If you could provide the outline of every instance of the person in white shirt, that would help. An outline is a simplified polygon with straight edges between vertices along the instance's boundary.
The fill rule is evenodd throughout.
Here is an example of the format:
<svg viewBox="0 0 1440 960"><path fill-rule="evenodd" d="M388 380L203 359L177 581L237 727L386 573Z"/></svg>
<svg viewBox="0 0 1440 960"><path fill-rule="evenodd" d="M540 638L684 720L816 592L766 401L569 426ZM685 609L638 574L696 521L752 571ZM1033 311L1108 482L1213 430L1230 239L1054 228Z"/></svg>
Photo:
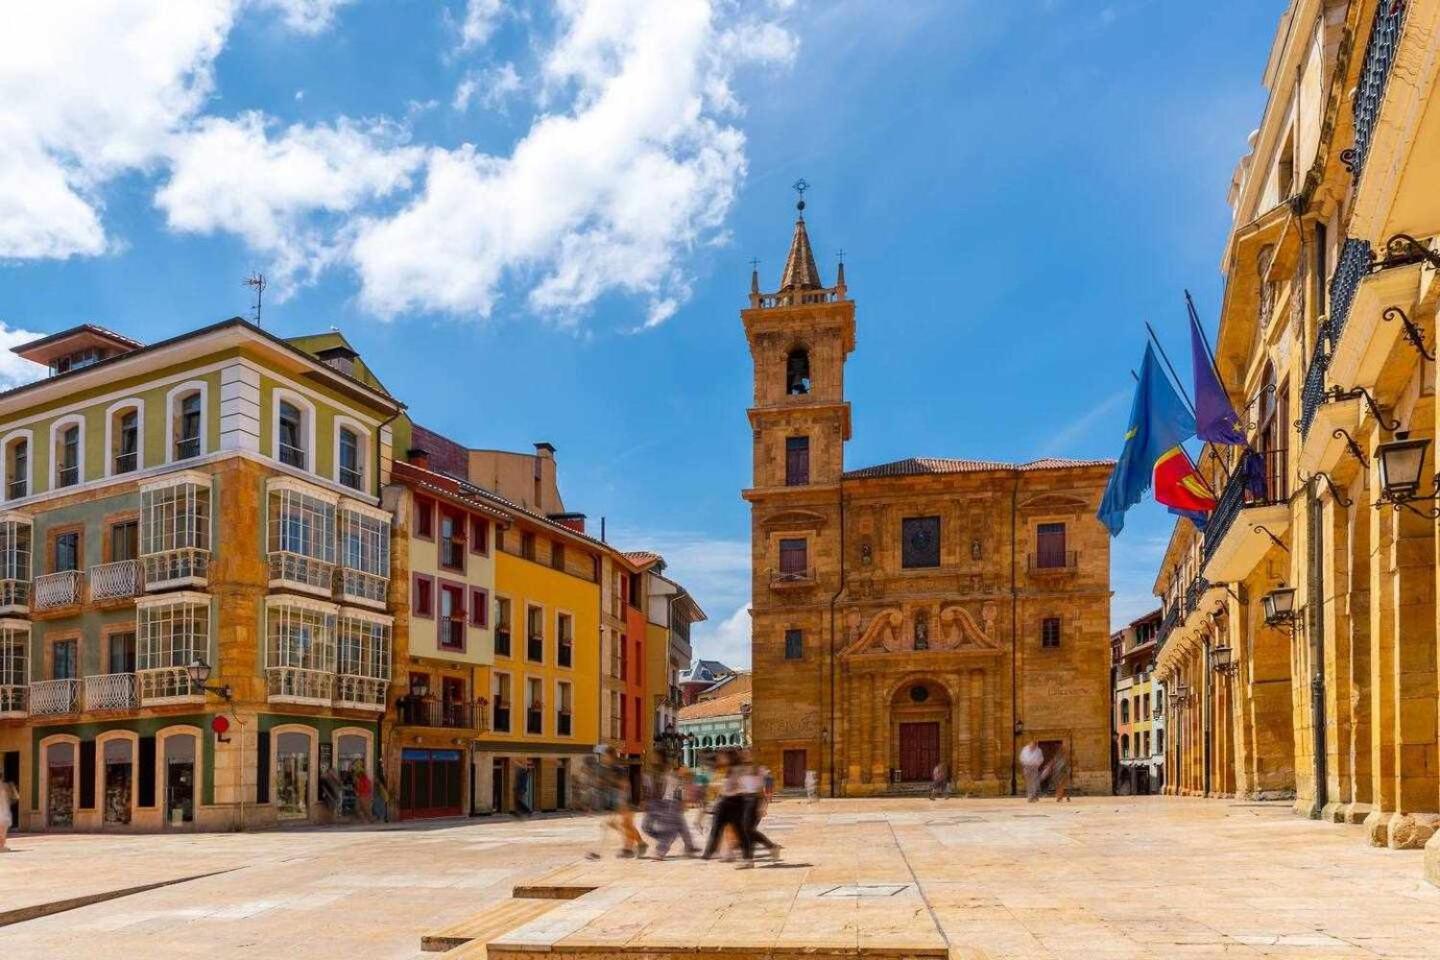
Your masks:
<svg viewBox="0 0 1440 960"><path fill-rule="evenodd" d="M1045 759L1042 749L1032 740L1022 750L1019 757L1026 784L1026 795L1029 802L1037 802L1041 782L1041 770Z"/></svg>

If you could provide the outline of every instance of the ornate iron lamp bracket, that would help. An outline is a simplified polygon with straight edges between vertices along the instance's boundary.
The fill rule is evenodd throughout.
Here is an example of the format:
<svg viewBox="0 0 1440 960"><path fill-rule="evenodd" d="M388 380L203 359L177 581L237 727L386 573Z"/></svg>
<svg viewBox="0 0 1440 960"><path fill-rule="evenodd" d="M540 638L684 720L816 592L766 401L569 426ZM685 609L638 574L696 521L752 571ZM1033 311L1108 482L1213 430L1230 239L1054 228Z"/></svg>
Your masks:
<svg viewBox="0 0 1440 960"><path fill-rule="evenodd" d="M1386 258L1379 266L1383 267L1404 265L1423 261L1427 262L1434 268L1440 271L1440 255L1409 234L1400 233L1391 237L1385 244Z"/></svg>
<svg viewBox="0 0 1440 960"><path fill-rule="evenodd" d="M1437 358L1424 346L1424 331L1410 319L1403 309L1397 306L1393 306L1383 310L1382 319L1387 322L1398 317L1404 326L1404 336L1416 349L1424 359L1433 362Z"/></svg>
<svg viewBox="0 0 1440 960"><path fill-rule="evenodd" d="M1353 437L1343 428L1337 428L1332 432L1332 436L1336 439L1344 439L1351 453L1364 469L1369 470L1369 462L1363 451Z"/></svg>
<svg viewBox="0 0 1440 960"><path fill-rule="evenodd" d="M1336 385L1324 394L1324 402L1337 402L1359 398L1363 398L1375 419L1387 431L1397 431L1400 427L1400 422L1396 420L1389 420L1385 418L1373 397L1364 387L1355 387L1349 390L1345 390Z"/></svg>
<svg viewBox="0 0 1440 960"><path fill-rule="evenodd" d="M1437 493L1422 497L1417 497L1404 500L1395 500L1381 499L1376 501L1374 506L1378 508L1388 503L1397 512L1403 509L1425 518L1433 520L1440 519L1440 507L1429 508L1422 510L1412 505L1414 500L1428 501L1437 499L1440 494L1440 490Z"/></svg>
<svg viewBox="0 0 1440 960"><path fill-rule="evenodd" d="M1325 471L1317 471L1314 475L1308 478L1299 476L1301 483L1307 485L1313 480L1323 479L1328 486L1333 497L1340 506L1347 508L1353 506L1353 501L1345 496L1336 485L1331 477Z"/></svg>
<svg viewBox="0 0 1440 960"><path fill-rule="evenodd" d="M1252 531L1265 534L1272 542L1276 546L1288 553L1289 549L1269 528L1261 524L1252 524Z"/></svg>
<svg viewBox="0 0 1440 960"><path fill-rule="evenodd" d="M1273 397L1277 390L1277 385L1274 383L1268 383L1259 390L1256 395L1246 402L1243 412L1248 419L1251 412L1256 406L1263 396L1269 394ZM1245 426L1246 430L1256 430L1258 425L1256 419L1249 419Z"/></svg>

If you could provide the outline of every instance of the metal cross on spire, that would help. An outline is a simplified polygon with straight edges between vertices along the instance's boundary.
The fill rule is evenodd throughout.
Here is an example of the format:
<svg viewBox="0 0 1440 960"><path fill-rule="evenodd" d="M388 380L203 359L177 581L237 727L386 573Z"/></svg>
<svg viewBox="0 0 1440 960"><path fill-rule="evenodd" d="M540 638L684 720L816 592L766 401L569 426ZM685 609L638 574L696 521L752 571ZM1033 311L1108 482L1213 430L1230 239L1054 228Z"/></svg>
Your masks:
<svg viewBox="0 0 1440 960"><path fill-rule="evenodd" d="M797 192L798 198L796 207L799 212L802 219L805 206L804 194L810 188L810 184L802 177L792 184L792 188Z"/></svg>

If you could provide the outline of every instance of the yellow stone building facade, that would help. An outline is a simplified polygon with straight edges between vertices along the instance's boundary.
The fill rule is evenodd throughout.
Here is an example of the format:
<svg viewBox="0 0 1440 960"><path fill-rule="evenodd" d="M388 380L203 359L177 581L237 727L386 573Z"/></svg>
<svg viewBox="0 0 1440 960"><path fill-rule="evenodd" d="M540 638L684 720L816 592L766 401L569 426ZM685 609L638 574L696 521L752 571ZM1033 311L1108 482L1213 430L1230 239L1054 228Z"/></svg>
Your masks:
<svg viewBox="0 0 1440 960"><path fill-rule="evenodd" d="M1216 347L1217 370L1248 427L1252 452L1207 448L1202 463L1222 496L1203 536L1183 521L1177 528L1155 587L1166 608L1157 670L1167 691L1169 790L1185 794L1293 797L1298 814L1362 825L1373 845L1427 849L1427 872L1440 879L1440 789L1437 741L1434 407L1440 217L1440 102L1433 96L1440 57L1440 3L1431 1L1295 2L1285 12L1266 70L1269 105L1231 187L1235 224L1223 257L1226 286Z"/></svg>
<svg viewBox="0 0 1440 960"><path fill-rule="evenodd" d="M910 790L944 762L962 792L994 796L1016 791L1018 748L1033 739L1049 752L1067 748L1080 790L1110 791L1109 538L1095 516L1111 463L1046 460L1014 465L984 461L913 459L847 472L843 445L851 436L851 411L844 392L845 364L855 345L855 303L848 298L842 264L834 287L821 284L803 218L798 220L778 292L761 293L757 274L742 318L754 366L753 483L743 494L752 510L753 748L783 788L800 789L813 769L825 794L855 796Z"/></svg>

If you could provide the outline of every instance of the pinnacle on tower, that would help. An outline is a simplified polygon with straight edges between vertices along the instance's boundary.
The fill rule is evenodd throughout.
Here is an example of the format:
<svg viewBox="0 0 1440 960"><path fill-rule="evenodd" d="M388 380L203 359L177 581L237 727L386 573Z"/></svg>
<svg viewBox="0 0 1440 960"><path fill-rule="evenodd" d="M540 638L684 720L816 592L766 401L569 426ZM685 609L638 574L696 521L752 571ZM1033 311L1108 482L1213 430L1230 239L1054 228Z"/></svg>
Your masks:
<svg viewBox="0 0 1440 960"><path fill-rule="evenodd" d="M821 282L803 217L804 201L797 202L797 208L800 212L795 225L794 233L779 287L780 292L823 288Z"/></svg>

